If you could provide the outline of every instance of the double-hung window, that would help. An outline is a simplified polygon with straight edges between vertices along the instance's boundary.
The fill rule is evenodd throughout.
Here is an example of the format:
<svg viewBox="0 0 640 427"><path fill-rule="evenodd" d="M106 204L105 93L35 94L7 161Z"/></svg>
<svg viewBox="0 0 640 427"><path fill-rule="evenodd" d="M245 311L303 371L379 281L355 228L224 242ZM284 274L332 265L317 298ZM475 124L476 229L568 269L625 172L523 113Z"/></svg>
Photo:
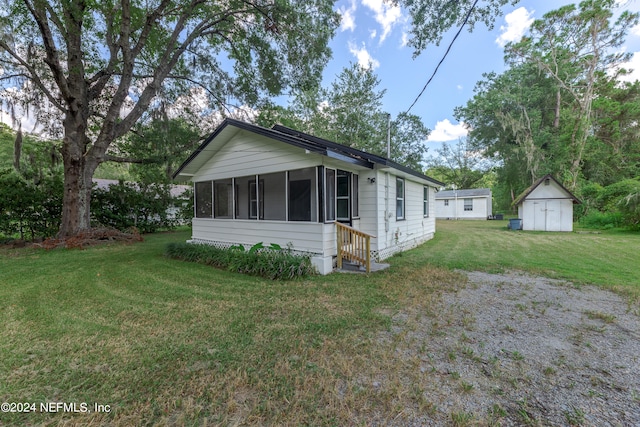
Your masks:
<svg viewBox="0 0 640 427"><path fill-rule="evenodd" d="M423 186L423 216L428 218L429 214L429 187L427 186Z"/></svg>
<svg viewBox="0 0 640 427"><path fill-rule="evenodd" d="M402 178L396 178L396 219L401 220L405 219L405 180Z"/></svg>

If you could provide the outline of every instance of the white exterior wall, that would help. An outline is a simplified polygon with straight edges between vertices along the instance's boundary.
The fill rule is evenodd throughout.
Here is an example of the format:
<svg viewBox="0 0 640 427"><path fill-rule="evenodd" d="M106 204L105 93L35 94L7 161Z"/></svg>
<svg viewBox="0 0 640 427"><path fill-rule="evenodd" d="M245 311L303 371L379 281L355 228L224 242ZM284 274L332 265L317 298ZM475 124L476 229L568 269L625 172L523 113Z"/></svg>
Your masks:
<svg viewBox="0 0 640 427"><path fill-rule="evenodd" d="M305 154L301 149L246 131L241 131L217 153L211 160L198 170L192 179L194 182L262 174L313 167L322 164L321 156L317 154Z"/></svg>
<svg viewBox="0 0 640 427"><path fill-rule="evenodd" d="M377 219L377 238L372 246L372 250L378 260L383 260L398 252L412 248L432 238L435 233L435 191L434 187L429 187L429 217L423 217L423 184L412 180L405 176L405 219L396 219L396 176L393 171L387 172L379 170L376 177L377 189L376 193L378 214Z"/></svg>
<svg viewBox="0 0 640 427"><path fill-rule="evenodd" d="M192 224L192 240L197 241L204 241L239 244L251 246L262 241L267 247L271 242L286 248L290 243L295 250L323 256L336 255L335 236L335 226L331 224L326 224L314 222L259 221L253 220L194 218Z"/></svg>
<svg viewBox="0 0 640 427"><path fill-rule="evenodd" d="M491 200L489 196L483 196L479 197L463 197L447 199L437 199L436 204L436 214L438 219L487 219L490 214L491 216ZM471 198L473 201L473 211L464 211L464 198ZM448 206L445 206L445 200L448 200Z"/></svg>
<svg viewBox="0 0 640 427"><path fill-rule="evenodd" d="M518 206L518 215L522 220L523 226L523 230L536 231L573 231L573 200L551 179L548 186L543 183L537 186Z"/></svg>

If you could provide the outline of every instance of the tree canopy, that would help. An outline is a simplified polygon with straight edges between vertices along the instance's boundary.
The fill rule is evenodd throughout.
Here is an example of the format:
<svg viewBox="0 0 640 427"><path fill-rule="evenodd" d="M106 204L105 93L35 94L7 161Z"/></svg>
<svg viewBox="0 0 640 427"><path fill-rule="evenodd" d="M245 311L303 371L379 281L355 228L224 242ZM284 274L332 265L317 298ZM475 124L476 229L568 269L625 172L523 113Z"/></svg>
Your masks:
<svg viewBox="0 0 640 427"><path fill-rule="evenodd" d="M72 235L90 226L89 207L91 180L96 167L105 160L107 150L112 143L125 135L143 117L158 95L172 97L195 85L205 89L210 105L222 108L235 102L253 105L268 97L280 94L287 88L306 88L314 85L331 53L327 45L339 21L330 0L290 1L254 1L156 0L152 1L128 0L117 1L5 0L0 8L0 65L4 71L0 78L6 89L12 83L17 90L5 91L3 100L30 108L40 118L47 116L60 119L41 121L52 125L48 133L62 137L65 189L60 236Z"/></svg>
<svg viewBox="0 0 640 427"><path fill-rule="evenodd" d="M385 91L378 88L380 80L371 67L363 68L358 64L352 63L341 71L327 89L319 88L298 93L287 108L276 107L262 111L258 119L260 125L269 126L278 123L327 139L380 156L387 157L387 140L390 135L390 159L417 170L423 170L422 164L427 148L425 143L430 131L417 115L402 113L391 121L389 114L383 110L382 101Z"/></svg>

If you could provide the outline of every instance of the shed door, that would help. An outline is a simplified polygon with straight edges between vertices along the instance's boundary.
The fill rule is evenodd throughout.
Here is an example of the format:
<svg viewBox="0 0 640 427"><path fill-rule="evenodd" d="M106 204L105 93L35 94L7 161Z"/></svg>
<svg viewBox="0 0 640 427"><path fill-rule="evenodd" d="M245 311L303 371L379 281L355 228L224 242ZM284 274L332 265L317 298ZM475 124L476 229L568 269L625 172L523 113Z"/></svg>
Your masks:
<svg viewBox="0 0 640 427"><path fill-rule="evenodd" d="M540 231L546 231L546 201L534 201L534 207L533 211L534 215L534 225L533 230Z"/></svg>
<svg viewBox="0 0 640 427"><path fill-rule="evenodd" d="M561 231L562 217L561 202L557 200L546 200L544 201L538 201L534 202L534 230L543 231Z"/></svg>

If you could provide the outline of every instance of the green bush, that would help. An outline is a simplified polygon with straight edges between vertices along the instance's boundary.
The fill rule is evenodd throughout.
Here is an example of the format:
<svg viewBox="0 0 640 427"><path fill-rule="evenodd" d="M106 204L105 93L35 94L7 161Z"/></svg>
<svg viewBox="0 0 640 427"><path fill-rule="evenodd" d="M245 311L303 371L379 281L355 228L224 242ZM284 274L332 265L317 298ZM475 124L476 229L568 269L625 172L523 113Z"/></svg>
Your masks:
<svg viewBox="0 0 640 427"><path fill-rule="evenodd" d="M11 170L0 171L0 232L8 237L18 236L22 239L28 238L33 239L53 236L58 230L60 223L60 214L62 206L63 187L61 178L55 176L51 177L43 176L36 182L28 180Z"/></svg>
<svg viewBox="0 0 640 427"><path fill-rule="evenodd" d="M289 250L284 250L275 245L264 247L260 243L246 252L243 247L238 245L227 249L222 249L206 244L171 243L166 247L165 255L170 258L199 263L225 269L236 272L263 277L273 280L291 279L299 277L303 277L316 273L309 256L295 255Z"/></svg>
<svg viewBox="0 0 640 427"><path fill-rule="evenodd" d="M636 192L628 195L619 202L619 209L625 225L631 229L636 230L640 230L640 191Z"/></svg>
<svg viewBox="0 0 640 427"><path fill-rule="evenodd" d="M586 228L599 229L610 229L624 226L623 225L623 221L622 214L618 212L603 213L593 209L579 220L580 225Z"/></svg>
<svg viewBox="0 0 640 427"><path fill-rule="evenodd" d="M169 209L175 205L170 193L170 185L156 184L139 184L120 181L118 184L113 184L104 189L96 188L92 191L91 206L92 219L102 225L123 231L134 227L144 233L151 233L163 229L174 229L180 218L170 215Z"/></svg>

